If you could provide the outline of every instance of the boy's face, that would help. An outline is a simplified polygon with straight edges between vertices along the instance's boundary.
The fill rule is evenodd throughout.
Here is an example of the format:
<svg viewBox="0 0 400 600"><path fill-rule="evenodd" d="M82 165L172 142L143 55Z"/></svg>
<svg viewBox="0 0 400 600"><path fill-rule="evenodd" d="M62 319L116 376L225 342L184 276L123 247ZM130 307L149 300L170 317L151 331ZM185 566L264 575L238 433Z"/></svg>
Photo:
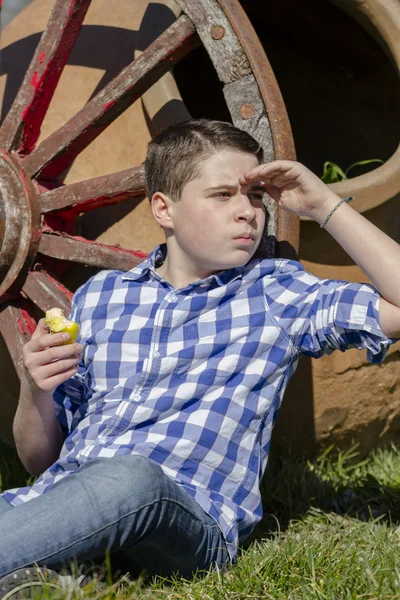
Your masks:
<svg viewBox="0 0 400 600"><path fill-rule="evenodd" d="M261 186L253 183L243 186L239 185L239 176L260 164L254 155L226 149L217 152L202 163L199 176L185 185L179 201L171 203L169 209L173 231L167 231L174 239L172 256L168 246L168 253L185 271L189 270L196 276L204 278L212 273L246 264L254 254L260 242L263 232L265 220L265 208L262 201L264 192Z"/></svg>

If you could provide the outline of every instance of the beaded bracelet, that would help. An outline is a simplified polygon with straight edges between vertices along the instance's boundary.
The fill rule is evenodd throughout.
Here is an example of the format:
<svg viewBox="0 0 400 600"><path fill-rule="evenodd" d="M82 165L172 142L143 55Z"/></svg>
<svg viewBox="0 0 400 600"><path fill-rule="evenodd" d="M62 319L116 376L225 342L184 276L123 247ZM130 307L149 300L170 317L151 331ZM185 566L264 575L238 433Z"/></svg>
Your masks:
<svg viewBox="0 0 400 600"><path fill-rule="evenodd" d="M322 228L324 227L330 218L337 209L345 202L347 203L353 199L355 198L351 196L350 197L346 199L342 198L337 204L330 212L320 226Z"/></svg>

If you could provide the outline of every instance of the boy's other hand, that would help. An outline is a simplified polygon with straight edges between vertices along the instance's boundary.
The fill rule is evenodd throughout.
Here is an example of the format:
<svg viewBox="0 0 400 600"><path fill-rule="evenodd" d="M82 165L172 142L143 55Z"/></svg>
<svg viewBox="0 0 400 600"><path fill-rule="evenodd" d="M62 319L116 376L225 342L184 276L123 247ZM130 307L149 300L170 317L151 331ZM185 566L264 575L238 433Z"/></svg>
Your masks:
<svg viewBox="0 0 400 600"><path fill-rule="evenodd" d="M253 181L258 181L270 197L275 200L280 207L289 212L301 216L307 216L321 223L340 199L313 173L301 163L293 161L278 160L270 163L262 164L246 173L239 180L243 186Z"/></svg>
<svg viewBox="0 0 400 600"><path fill-rule="evenodd" d="M82 346L76 343L68 345L59 346L70 337L68 333L50 333L43 319L40 319L30 341L25 344L23 348L23 358L25 381L37 392L53 392L56 387L74 375L79 370L77 366L81 358Z"/></svg>

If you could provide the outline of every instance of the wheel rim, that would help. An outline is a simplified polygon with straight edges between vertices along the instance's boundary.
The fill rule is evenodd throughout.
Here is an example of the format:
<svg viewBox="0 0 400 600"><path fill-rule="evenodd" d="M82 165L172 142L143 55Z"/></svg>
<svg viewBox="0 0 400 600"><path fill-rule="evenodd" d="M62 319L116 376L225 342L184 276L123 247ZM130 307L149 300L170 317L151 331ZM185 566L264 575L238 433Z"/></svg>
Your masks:
<svg viewBox="0 0 400 600"><path fill-rule="evenodd" d="M56 179L98 135L181 59L200 43L204 45L224 86L224 95L234 124L252 134L264 148L266 159L294 158L294 147L289 124L278 86L256 35L237 0L177 0L183 14L129 65L125 68L64 125L37 146L41 126L66 62L80 31L90 0L57 0L19 91L0 129L0 176L2 180L0 207L0 268L2 276L0 291L0 329L15 365L18 375L22 374L21 349L35 329L37 306L42 312L55 305L69 311L71 294L54 275L58 260L80 263L100 268L129 270L145 258L146 254L105 245L71 235L71 224L77 215L108 204L115 204L144 194L144 173L141 165L113 174L63 186ZM263 252L270 257L276 253L275 240L284 241L298 249L298 220L284 213L277 213L271 202L268 230L263 242Z"/></svg>

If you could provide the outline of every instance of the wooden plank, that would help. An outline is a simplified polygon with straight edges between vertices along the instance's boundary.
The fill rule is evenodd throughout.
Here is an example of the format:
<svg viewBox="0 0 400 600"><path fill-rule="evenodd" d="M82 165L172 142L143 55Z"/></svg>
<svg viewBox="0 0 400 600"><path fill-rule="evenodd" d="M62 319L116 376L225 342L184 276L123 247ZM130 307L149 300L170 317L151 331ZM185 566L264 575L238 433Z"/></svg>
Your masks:
<svg viewBox="0 0 400 600"><path fill-rule="evenodd" d="M41 212L46 213L56 211L69 209L70 216L91 210L98 207L118 203L129 199L133 197L145 195L144 186L144 169L142 165L141 166L129 169L110 175L99 177L58 188L47 192L41 195L39 199Z"/></svg>
<svg viewBox="0 0 400 600"><path fill-rule="evenodd" d="M266 111L265 106L256 81L254 75L249 75L243 78L225 86L223 92L234 124L239 128L246 131L257 140L264 151L264 158L267 163L275 159L275 152L269 120Z"/></svg>
<svg viewBox="0 0 400 600"><path fill-rule="evenodd" d="M244 47L255 78L259 87L261 96L265 105L268 116L275 153L274 159L296 160L296 155L293 137L285 104L275 76L264 50L253 27L239 2L235 0L217 0L229 19L230 23L240 42ZM299 240L300 224L297 216L281 209L277 212L276 235L277 243L274 255L286 258L297 258L297 253L299 246Z"/></svg>
<svg viewBox="0 0 400 600"><path fill-rule="evenodd" d="M243 46L259 88L264 103L267 111L275 147L276 159L296 160L296 156L293 138L285 104L274 73L260 41L243 8L237 0L217 0L226 14L239 41Z"/></svg>
<svg viewBox="0 0 400 600"><path fill-rule="evenodd" d="M197 32L213 63L219 78L225 84L231 83L246 76L251 74L251 68L245 53L224 12L216 0L199 0L195 2L192 0L176 0L177 3L190 18L196 26Z"/></svg>
<svg viewBox="0 0 400 600"><path fill-rule="evenodd" d="M8 150L15 150L22 154L28 154L33 150L40 134L40 129L61 74L80 31L82 24L91 0L58 0L55 4L48 23L35 52L22 84L12 106L5 119L0 130L0 146Z"/></svg>
<svg viewBox="0 0 400 600"><path fill-rule="evenodd" d="M126 250L86 240L87 239L72 236L43 233L40 240L38 251L43 254L54 258L74 262L105 269L115 269L124 271L128 271L144 260L148 255L139 251Z"/></svg>
<svg viewBox="0 0 400 600"><path fill-rule="evenodd" d="M188 0L176 0L180 7L185 11L195 24L199 35L211 59L221 81L225 84L223 90L233 123L239 128L248 132L259 142L263 149L266 160L273 160L275 156L274 142L272 137L270 123L263 99L246 54L227 16L224 11L216 0L199 0L195 2Z"/></svg>
<svg viewBox="0 0 400 600"><path fill-rule="evenodd" d="M23 347L30 339L36 327L36 322L32 315L27 303L19 305L16 301L6 306L0 308L0 331L3 337L20 380L23 372L23 358L22 351Z"/></svg>
<svg viewBox="0 0 400 600"><path fill-rule="evenodd" d="M230 84L225 85L223 92L234 124L239 128L246 131L256 139L264 151L264 161L269 162L275 160L275 152L269 120L265 110L265 106L256 81L253 75L249 75ZM259 248L265 256L273 256L275 251L274 237L276 234L278 218L278 211L275 201L266 196L265 204L268 212L268 217L266 229L263 241Z"/></svg>
<svg viewBox="0 0 400 600"><path fill-rule="evenodd" d="M62 127L45 140L34 152L25 159L24 166L33 178L40 175L42 179L52 179L67 168L76 156L125 110L194 47L199 43L193 23L186 16L182 16L170 27L134 61L124 69L82 109Z"/></svg>
<svg viewBox="0 0 400 600"><path fill-rule="evenodd" d="M43 271L35 271L29 273L27 278L22 288L22 290L28 297L33 302L44 312L54 307L60 307L66 314L70 313L72 293L47 273Z"/></svg>

